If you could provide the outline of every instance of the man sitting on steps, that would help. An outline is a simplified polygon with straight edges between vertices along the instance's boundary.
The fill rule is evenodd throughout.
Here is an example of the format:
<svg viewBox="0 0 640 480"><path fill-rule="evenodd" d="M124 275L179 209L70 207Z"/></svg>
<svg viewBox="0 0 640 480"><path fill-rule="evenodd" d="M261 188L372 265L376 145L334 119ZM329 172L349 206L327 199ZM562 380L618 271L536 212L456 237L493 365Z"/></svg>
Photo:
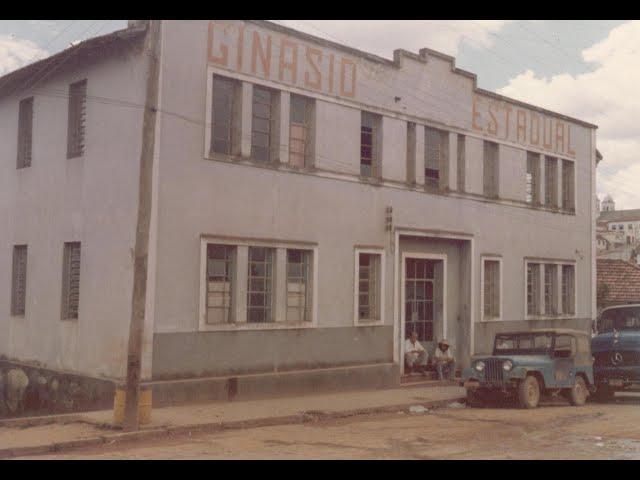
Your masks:
<svg viewBox="0 0 640 480"><path fill-rule="evenodd" d="M414 374L420 371L426 376L426 369L428 357L426 350L422 346L417 339L418 336L416 331L412 331L411 335L405 342L405 365L408 374Z"/></svg>
<svg viewBox="0 0 640 480"><path fill-rule="evenodd" d="M447 379L452 380L454 379L455 365L455 361L447 339L444 339L439 342L434 355L434 360L439 380Z"/></svg>

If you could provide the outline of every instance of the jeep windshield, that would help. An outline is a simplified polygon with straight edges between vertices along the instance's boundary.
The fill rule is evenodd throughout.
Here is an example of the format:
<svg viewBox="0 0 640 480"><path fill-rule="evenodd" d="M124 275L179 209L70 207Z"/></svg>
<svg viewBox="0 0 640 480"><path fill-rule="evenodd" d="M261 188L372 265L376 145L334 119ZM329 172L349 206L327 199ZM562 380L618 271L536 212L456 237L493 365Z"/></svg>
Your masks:
<svg viewBox="0 0 640 480"><path fill-rule="evenodd" d="M611 332L614 328L619 331L624 330L640 330L640 307L636 306L631 307L621 307L603 311L598 327L599 333Z"/></svg>
<svg viewBox="0 0 640 480"><path fill-rule="evenodd" d="M528 333L521 334L499 334L495 336L494 351L494 355L519 355L542 354L546 354L552 346L552 335L548 333L540 333L536 334Z"/></svg>

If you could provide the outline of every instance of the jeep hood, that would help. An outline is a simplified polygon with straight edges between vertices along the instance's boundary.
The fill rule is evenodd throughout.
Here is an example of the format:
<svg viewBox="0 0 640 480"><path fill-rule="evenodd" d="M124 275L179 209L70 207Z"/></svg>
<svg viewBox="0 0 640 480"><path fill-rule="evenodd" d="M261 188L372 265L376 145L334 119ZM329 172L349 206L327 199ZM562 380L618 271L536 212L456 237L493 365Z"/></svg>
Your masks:
<svg viewBox="0 0 640 480"><path fill-rule="evenodd" d="M471 357L471 364L478 360L496 359L513 361L514 367L522 366L524 367L533 366L531 367L549 365L549 362L553 360L549 357L544 355L479 355Z"/></svg>

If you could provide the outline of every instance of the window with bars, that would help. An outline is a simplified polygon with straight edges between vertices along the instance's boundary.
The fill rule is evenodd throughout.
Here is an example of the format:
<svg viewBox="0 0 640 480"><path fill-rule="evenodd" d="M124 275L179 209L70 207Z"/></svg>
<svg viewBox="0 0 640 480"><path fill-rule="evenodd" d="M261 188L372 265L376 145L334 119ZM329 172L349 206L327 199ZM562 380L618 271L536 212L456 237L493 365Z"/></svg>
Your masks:
<svg viewBox="0 0 640 480"><path fill-rule="evenodd" d="M545 156L545 205L552 207L558 207L558 189L557 158Z"/></svg>
<svg viewBox="0 0 640 480"><path fill-rule="evenodd" d="M273 313L272 309L273 299L273 260L275 256L275 250L272 248L260 247L249 247L248 268L247 309L247 323L267 323L273 321Z"/></svg>
<svg viewBox="0 0 640 480"><path fill-rule="evenodd" d="M68 242L64 244L63 261L62 286L62 319L78 319L78 314L80 287L80 274L81 252L81 246L80 242Z"/></svg>
<svg viewBox="0 0 640 480"><path fill-rule="evenodd" d="M278 93L274 91L253 85L252 119L251 156L256 161L268 163L274 160L275 152L279 147L279 139L275 138L275 131L274 124L276 120L276 105Z"/></svg>
<svg viewBox="0 0 640 480"><path fill-rule="evenodd" d="M575 314L575 269L574 265L562 265L562 314Z"/></svg>
<svg viewBox="0 0 640 480"><path fill-rule="evenodd" d="M562 160L562 208L569 211L575 210L574 180L574 162L567 160Z"/></svg>
<svg viewBox="0 0 640 480"><path fill-rule="evenodd" d="M288 322L308 322L312 320L311 313L311 266L312 252L307 250L287 249L287 305L286 318Z"/></svg>
<svg viewBox="0 0 640 480"><path fill-rule="evenodd" d="M313 99L298 95L292 94L290 105L290 122L289 145L289 162L291 166L301 168L311 166L312 146L312 133L314 105L315 103Z"/></svg>
<svg viewBox="0 0 640 480"><path fill-rule="evenodd" d="M540 155L532 152L527 152L527 162L526 185L526 201L529 203L535 204L539 203L539 169Z"/></svg>
<svg viewBox="0 0 640 480"><path fill-rule="evenodd" d="M544 297L545 315L557 315L558 311L557 304L557 265L553 264L545 264L544 269Z"/></svg>
<svg viewBox="0 0 640 480"><path fill-rule="evenodd" d="M21 316L25 314L26 291L27 273L27 245L16 245L13 249L12 285L11 308L11 314L15 316Z"/></svg>
<svg viewBox="0 0 640 480"><path fill-rule="evenodd" d="M239 111L239 95L240 83L234 80L214 75L212 86L212 125L210 151L229 155L237 153L238 149L237 140L238 134L237 127Z"/></svg>
<svg viewBox="0 0 640 480"><path fill-rule="evenodd" d="M458 133L457 138L457 187L458 191L463 192L465 191L466 175L466 136Z"/></svg>
<svg viewBox="0 0 640 480"><path fill-rule="evenodd" d="M500 260L484 260L484 293L483 302L484 318L500 318Z"/></svg>
<svg viewBox="0 0 640 480"><path fill-rule="evenodd" d="M380 151L379 153L380 116L369 112L361 112L361 144L360 167L360 174L364 177L379 177L379 167L378 169Z"/></svg>
<svg viewBox="0 0 640 480"><path fill-rule="evenodd" d="M484 141L483 150L483 192L486 197L493 198L497 198L499 195L499 148L497 144L492 142Z"/></svg>
<svg viewBox="0 0 640 480"><path fill-rule="evenodd" d="M407 165L407 182L412 185L415 184L416 180L416 124L413 122L407 122L407 160L406 158Z"/></svg>
<svg viewBox="0 0 640 480"><path fill-rule="evenodd" d="M372 253L359 253L358 274L358 320L361 322L372 322L380 320L380 314L381 280L380 276L381 266L381 255Z"/></svg>
<svg viewBox="0 0 640 480"><path fill-rule="evenodd" d="M69 91L68 118L68 135L67 158L72 158L82 156L84 152L86 111L86 103L87 79L70 84Z"/></svg>
<svg viewBox="0 0 640 480"><path fill-rule="evenodd" d="M540 273L541 265L537 263L527 263L527 315L537 315L541 313L540 302Z"/></svg>
<svg viewBox="0 0 640 480"><path fill-rule="evenodd" d="M433 189L439 189L441 184L441 179L443 176L443 169L446 158L446 152L445 145L446 133L430 127L425 127L425 187Z"/></svg>
<svg viewBox="0 0 640 480"><path fill-rule="evenodd" d="M233 285L236 257L236 246L212 244L207 244L207 261L206 274L207 278L206 319L206 324L223 324L234 322L232 305L233 297Z"/></svg>
<svg viewBox="0 0 640 480"><path fill-rule="evenodd" d="M31 166L32 154L32 138L33 116L33 97L21 100L19 104L18 133L17 164L18 169Z"/></svg>

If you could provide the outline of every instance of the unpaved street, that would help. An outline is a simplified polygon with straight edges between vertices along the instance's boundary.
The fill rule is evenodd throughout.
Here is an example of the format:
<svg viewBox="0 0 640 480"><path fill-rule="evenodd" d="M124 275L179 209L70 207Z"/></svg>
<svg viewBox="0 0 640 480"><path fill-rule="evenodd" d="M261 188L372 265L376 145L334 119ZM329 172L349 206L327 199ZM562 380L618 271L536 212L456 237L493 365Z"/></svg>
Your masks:
<svg viewBox="0 0 640 480"><path fill-rule="evenodd" d="M562 459L640 459L640 398L623 398L609 405L592 404L579 408L556 404L528 411L505 407L477 409L463 408L443 408L419 414L392 414L356 417L308 424L270 427L149 440L134 443L92 448L36 458L169 459Z"/></svg>

